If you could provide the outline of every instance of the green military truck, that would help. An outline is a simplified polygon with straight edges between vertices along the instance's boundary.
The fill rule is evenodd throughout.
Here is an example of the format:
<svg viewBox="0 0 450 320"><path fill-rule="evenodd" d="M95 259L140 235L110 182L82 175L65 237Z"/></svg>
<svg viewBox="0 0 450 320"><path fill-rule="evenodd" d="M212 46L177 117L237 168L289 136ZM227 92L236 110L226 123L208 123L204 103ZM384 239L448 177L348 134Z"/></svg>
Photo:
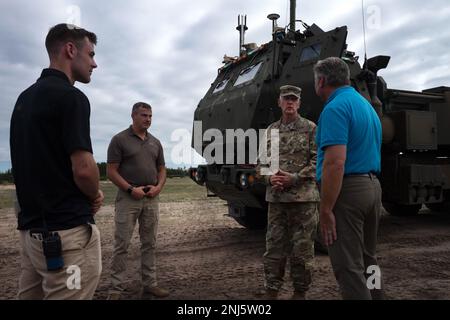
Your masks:
<svg viewBox="0 0 450 320"><path fill-rule="evenodd" d="M347 26L342 26L326 32L315 24L309 25L302 22L304 32L295 30L295 1L291 1L291 13L289 29L277 27L278 14L271 14L267 17L272 21L272 40L262 45L244 44L244 33L247 28L244 17L240 17L237 29L240 33L239 57L224 57L224 64L219 70L216 78L196 108L194 116L197 138L210 129L216 130L226 136L226 130L265 129L271 123L279 119L281 112L277 105L279 87L286 84L302 87L302 103L299 111L302 116L317 123L324 104L316 97L314 87L313 66L318 60L333 56L340 57L346 61L350 69L352 86L370 102L380 118L383 127L382 162L381 182L383 191L383 205L391 215L416 215L423 204L433 210L444 210L450 207L450 113L450 88L443 86L424 90L420 92L390 89L382 77L376 75L379 70L388 67L390 56L377 56L367 59L361 66L356 55L347 48ZM229 208L229 215L246 228L264 228L266 224L267 206L265 199L265 186L255 178L255 160L247 155L244 161L236 161L236 157L227 161L211 161L190 170L191 177L196 183L206 186L208 191L227 201ZM197 141L194 136L192 146L203 156L212 143L225 154L227 141ZM249 139L239 140L234 139L234 148L249 151L250 146Z"/></svg>

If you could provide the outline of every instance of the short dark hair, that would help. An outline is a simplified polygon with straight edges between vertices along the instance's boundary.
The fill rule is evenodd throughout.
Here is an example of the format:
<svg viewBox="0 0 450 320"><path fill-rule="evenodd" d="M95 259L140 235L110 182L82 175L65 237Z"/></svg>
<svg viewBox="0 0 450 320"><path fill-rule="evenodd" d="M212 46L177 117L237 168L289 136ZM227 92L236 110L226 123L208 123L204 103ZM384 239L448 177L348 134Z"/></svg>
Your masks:
<svg viewBox="0 0 450 320"><path fill-rule="evenodd" d="M134 112L141 107L147 109L149 109L151 111L152 109L150 105L144 102L138 102L134 104L132 108L132 112Z"/></svg>
<svg viewBox="0 0 450 320"><path fill-rule="evenodd" d="M47 51L50 57L57 54L59 48L66 43L71 41L74 42L77 48L81 48L84 38L87 37L92 44L97 45L97 36L92 32L88 31L84 29L71 24L62 23L54 26L50 29L46 37L45 44Z"/></svg>

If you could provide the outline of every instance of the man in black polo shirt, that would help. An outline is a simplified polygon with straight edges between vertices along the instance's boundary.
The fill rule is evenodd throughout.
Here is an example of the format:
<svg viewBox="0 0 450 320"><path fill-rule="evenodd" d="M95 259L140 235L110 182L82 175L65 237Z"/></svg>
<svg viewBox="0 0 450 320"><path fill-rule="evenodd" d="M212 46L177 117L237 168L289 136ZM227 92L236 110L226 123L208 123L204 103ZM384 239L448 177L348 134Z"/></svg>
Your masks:
<svg viewBox="0 0 450 320"><path fill-rule="evenodd" d="M99 187L99 172L92 154L89 119L90 115L90 105L86 96L78 89L73 86L75 82L89 83L91 74L96 65L94 57L95 34L72 25L58 24L50 29L45 42L50 59L50 67L43 70L40 78L19 96L12 114L10 132L10 144L12 167L20 210L18 214L18 227L20 231L22 268L19 283L18 299L92 299L100 277L101 269L101 259L100 238L93 216L99 210L104 197Z"/></svg>

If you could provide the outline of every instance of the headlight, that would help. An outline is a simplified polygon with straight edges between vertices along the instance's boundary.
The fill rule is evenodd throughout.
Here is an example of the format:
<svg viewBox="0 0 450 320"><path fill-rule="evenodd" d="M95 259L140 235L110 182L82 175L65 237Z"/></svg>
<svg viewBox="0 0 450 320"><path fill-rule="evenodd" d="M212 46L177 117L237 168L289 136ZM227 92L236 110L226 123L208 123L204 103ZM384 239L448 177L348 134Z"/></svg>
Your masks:
<svg viewBox="0 0 450 320"><path fill-rule="evenodd" d="M239 185L243 188L247 188L248 184L247 175L245 173L241 173L241 175L239 177Z"/></svg>
<svg viewBox="0 0 450 320"><path fill-rule="evenodd" d="M206 169L202 167L198 167L200 168L191 168L190 171L190 175L191 179L195 181L198 184L203 185L206 179Z"/></svg>
<svg viewBox="0 0 450 320"><path fill-rule="evenodd" d="M206 172L204 168L201 167L197 169L195 173L195 179L198 184L203 184L205 182L206 178Z"/></svg>
<svg viewBox="0 0 450 320"><path fill-rule="evenodd" d="M239 183L242 188L247 188L248 186L248 179L247 174L243 173L241 175L240 173L239 179Z"/></svg>
<svg viewBox="0 0 450 320"><path fill-rule="evenodd" d="M253 185L255 178L252 174L246 173L241 173L239 176L239 186L242 188L247 188Z"/></svg>

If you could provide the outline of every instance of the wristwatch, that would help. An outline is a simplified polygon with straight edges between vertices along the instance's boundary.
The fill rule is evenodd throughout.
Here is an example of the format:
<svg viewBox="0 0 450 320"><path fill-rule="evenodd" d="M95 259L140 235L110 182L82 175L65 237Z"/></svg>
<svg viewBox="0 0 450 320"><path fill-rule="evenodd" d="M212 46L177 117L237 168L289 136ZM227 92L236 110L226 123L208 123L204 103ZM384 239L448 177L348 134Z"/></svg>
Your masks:
<svg viewBox="0 0 450 320"><path fill-rule="evenodd" d="M130 185L127 190L127 193L131 194L133 189L134 189L134 187Z"/></svg>

